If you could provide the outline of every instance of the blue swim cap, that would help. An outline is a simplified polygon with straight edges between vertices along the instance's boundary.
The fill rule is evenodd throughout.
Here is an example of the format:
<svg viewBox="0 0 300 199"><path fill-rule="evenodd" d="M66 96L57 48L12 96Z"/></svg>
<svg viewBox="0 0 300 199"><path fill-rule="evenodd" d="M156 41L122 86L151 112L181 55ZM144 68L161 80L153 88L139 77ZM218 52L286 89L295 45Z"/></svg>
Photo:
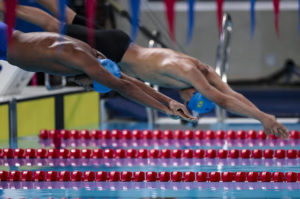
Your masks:
<svg viewBox="0 0 300 199"><path fill-rule="evenodd" d="M1 22L0 23L0 60L6 60L7 54L7 44L8 42L7 37L8 39L7 34L7 25L5 23Z"/></svg>
<svg viewBox="0 0 300 199"><path fill-rule="evenodd" d="M98 59L98 60L106 70L108 70L110 73L119 78L121 78L121 72L119 66L114 62L108 59ZM95 91L101 93L106 93L111 91L111 89L93 80L93 86Z"/></svg>
<svg viewBox="0 0 300 199"><path fill-rule="evenodd" d="M212 111L214 109L215 105L214 103L202 95L198 92L196 92L193 96L188 103L188 108L201 114L207 113Z"/></svg>

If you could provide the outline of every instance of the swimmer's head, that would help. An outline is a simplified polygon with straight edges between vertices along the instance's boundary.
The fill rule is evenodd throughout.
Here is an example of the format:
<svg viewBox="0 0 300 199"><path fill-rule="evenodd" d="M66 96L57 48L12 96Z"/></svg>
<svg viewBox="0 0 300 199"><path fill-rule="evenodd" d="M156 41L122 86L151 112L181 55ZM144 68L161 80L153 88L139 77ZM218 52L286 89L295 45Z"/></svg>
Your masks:
<svg viewBox="0 0 300 199"><path fill-rule="evenodd" d="M8 42L7 37L8 39L7 34L7 25L5 23L1 22L0 23L0 60L6 60L7 52L7 44Z"/></svg>

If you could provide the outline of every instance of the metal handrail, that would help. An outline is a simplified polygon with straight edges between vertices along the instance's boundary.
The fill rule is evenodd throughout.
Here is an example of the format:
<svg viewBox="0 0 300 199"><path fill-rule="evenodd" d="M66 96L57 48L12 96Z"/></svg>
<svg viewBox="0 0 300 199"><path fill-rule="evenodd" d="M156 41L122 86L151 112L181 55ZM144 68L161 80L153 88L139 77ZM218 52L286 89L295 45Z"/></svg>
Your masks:
<svg viewBox="0 0 300 199"><path fill-rule="evenodd" d="M45 85L47 89L47 90L51 90L60 89L66 86L67 84L67 78L64 76L61 77L61 85L56 86L52 86L50 80L50 76L49 74L45 74Z"/></svg>
<svg viewBox="0 0 300 199"><path fill-rule="evenodd" d="M153 129L155 128L155 124L157 119L157 111L152 109L148 107L146 107L146 110L148 122L148 129ZM161 47L155 40L151 39L148 43L148 48ZM146 85L151 86L154 90L158 91L159 89L158 85L152 85L148 82L145 82ZM158 38L159 36L159 32L155 31L153 31L152 34L155 38Z"/></svg>
<svg viewBox="0 0 300 199"><path fill-rule="evenodd" d="M18 147L17 132L17 102L16 98L12 98L9 102L9 147L12 148L16 148Z"/></svg>
<svg viewBox="0 0 300 199"><path fill-rule="evenodd" d="M227 13L226 12L223 16L222 21L222 31L220 35L220 39L217 50L216 69L216 73L221 77L222 81L226 82L227 84L227 76L229 68L229 63L228 63L230 51L230 46L232 30L232 21L231 16ZM217 106L216 110L216 114L218 122L224 122L224 121L226 117L226 111L218 106Z"/></svg>

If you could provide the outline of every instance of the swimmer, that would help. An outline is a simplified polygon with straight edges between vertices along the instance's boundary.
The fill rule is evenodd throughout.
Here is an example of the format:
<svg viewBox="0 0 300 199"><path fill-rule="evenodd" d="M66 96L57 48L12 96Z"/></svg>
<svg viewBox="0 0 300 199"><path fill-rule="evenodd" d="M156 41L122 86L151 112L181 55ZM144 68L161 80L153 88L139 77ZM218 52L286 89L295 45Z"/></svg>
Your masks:
<svg viewBox="0 0 300 199"><path fill-rule="evenodd" d="M104 58L104 56L84 42L66 36L62 39L58 39L62 36L56 33L41 32L31 33L23 33L19 31L13 31L12 39L7 48L7 44L6 31L7 27L5 23L0 22L0 58L27 71L38 72L43 72L58 75L71 76L84 74L96 82L116 91L125 97L126 97L146 106L156 109L173 117L193 121L196 119L190 115L184 105L154 90L140 81L121 73L121 78L118 78L106 70L102 65L107 63L98 62L97 58ZM114 64L111 60L108 64Z"/></svg>
<svg viewBox="0 0 300 199"><path fill-rule="evenodd" d="M180 90L180 94L186 104L196 95L202 94L207 100L215 103L231 112L250 117L259 120L262 124L267 135L272 134L284 138L289 137L288 129L281 124L277 122L274 116L263 112L259 109L245 97L231 89L228 84L224 83L211 66L205 64L194 58L170 49L156 48L145 48L130 42L129 37L122 32L117 30L95 30L95 42L96 49L103 53L109 58L115 59L116 62L120 61L128 64L120 65L123 72L129 75L162 87L172 88ZM39 9L25 6L19 6L17 10L17 15L22 18L32 23L40 26L49 31L58 32L59 27L59 23L57 19ZM65 27L68 35L87 42L87 27L76 25L73 23L84 24L85 18L78 16L75 12L68 8L67 15L67 23L71 23ZM56 3L50 0L36 0L54 13L58 13ZM121 43L128 47L124 49L124 54L121 53L117 56L109 51L109 48L118 48ZM111 43L106 49L102 49L98 42ZM122 44L118 52L123 52Z"/></svg>

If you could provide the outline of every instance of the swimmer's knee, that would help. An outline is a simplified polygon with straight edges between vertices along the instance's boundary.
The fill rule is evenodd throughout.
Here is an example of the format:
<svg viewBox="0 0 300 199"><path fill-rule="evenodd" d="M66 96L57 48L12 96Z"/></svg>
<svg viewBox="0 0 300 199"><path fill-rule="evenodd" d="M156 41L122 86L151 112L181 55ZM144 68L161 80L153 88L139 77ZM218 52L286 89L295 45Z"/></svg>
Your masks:
<svg viewBox="0 0 300 199"><path fill-rule="evenodd" d="M205 75L206 75L206 76L214 73L214 69L208 65L206 64L202 64L199 68L200 71Z"/></svg>
<svg viewBox="0 0 300 199"><path fill-rule="evenodd" d="M203 64L200 62L197 64L194 63L189 65L192 67L189 68L188 73L196 73L200 71L202 74L206 76L207 75L210 73L214 72L213 68L206 64Z"/></svg>

